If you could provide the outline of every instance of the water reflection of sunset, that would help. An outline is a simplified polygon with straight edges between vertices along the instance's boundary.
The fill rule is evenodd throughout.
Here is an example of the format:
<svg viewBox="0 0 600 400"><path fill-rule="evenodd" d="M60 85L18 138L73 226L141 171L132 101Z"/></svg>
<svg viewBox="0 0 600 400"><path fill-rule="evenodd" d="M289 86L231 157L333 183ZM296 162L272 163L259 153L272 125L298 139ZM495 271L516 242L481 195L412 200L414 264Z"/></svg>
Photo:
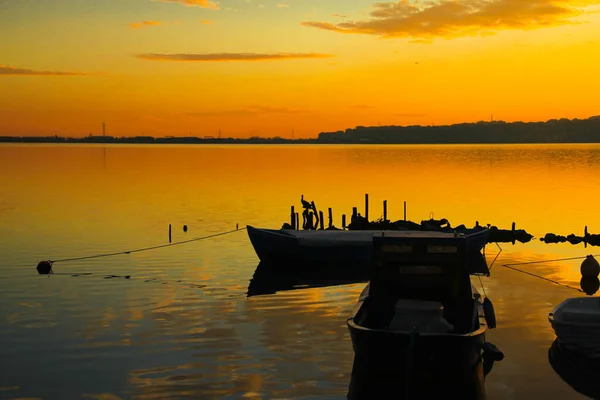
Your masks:
<svg viewBox="0 0 600 400"><path fill-rule="evenodd" d="M549 232L581 234L586 224L592 233L600 232L600 224L590 200L598 195L599 146L126 146L0 146L0 186L5 189L0 200L0 257L4 273L0 283L3 300L0 318L8 323L0 335L4 344L0 356L16 360L11 370L15 397L42 397L42 376L60 383L68 371L73 398L85 393L103 393L87 384L86 377L102 373L107 393L133 398L196 397L342 397L347 391L354 356L345 321L366 283L280 291L275 294L246 297L249 284L259 262L244 230L227 236L150 251L54 265L56 276L40 278L34 270L38 260L113 252L168 243L168 224L172 224L173 242L233 229L236 223L276 228L289 219L290 204L300 211L301 193L325 212L332 206L335 224L356 205L363 214L364 193L370 193L370 219L379 218L385 198L391 219L402 219L402 203L407 200L409 220L447 217L452 224L492 223L507 229L513 221L536 236L530 243L500 244L503 249L488 278L481 279L496 308L498 327L486 337L507 355L487 378L489 398L512 398L525 393L557 394L566 399L577 398L546 366L546 351L554 337L546 314L564 298L584 294L505 268L501 264L535 263L516 267L578 288L580 260L551 262L556 259L600 253L600 248L541 243L538 236ZM490 263L498 248L490 243L485 252Z"/></svg>

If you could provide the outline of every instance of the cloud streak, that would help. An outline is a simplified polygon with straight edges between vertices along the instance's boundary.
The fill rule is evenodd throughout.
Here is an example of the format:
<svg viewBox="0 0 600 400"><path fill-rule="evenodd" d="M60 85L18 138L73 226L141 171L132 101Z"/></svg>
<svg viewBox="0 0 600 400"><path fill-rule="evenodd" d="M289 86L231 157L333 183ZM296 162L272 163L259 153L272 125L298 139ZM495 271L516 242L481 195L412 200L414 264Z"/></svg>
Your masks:
<svg viewBox="0 0 600 400"><path fill-rule="evenodd" d="M19 68L15 68L13 67L0 65L0 75L26 76L86 76L90 74L71 72L49 71L38 71L29 69Z"/></svg>
<svg viewBox="0 0 600 400"><path fill-rule="evenodd" d="M503 30L514 29L529 30L573 23L572 18L582 15L586 6L597 4L594 0L495 0L442 0L416 1L403 0L395 2L374 3L367 19L335 23L316 21L302 22L303 26L347 34L367 34L387 38L433 38L438 37L451 38L486 34Z"/></svg>
<svg viewBox="0 0 600 400"><path fill-rule="evenodd" d="M307 112L304 110L278 106L247 106L243 108L235 110L211 111L203 112L195 112L184 114L188 116L199 117L237 116L247 116L271 114L297 114Z"/></svg>
<svg viewBox="0 0 600 400"><path fill-rule="evenodd" d="M277 60L300 59L309 59L328 58L333 56L328 54L308 53L217 53L195 54L161 54L148 53L135 55L137 58L146 60L159 61L188 62L217 62L240 61L266 61Z"/></svg>
<svg viewBox="0 0 600 400"><path fill-rule="evenodd" d="M158 21L143 21L141 22L134 22L129 24L129 27L132 29L138 29L153 26L157 26L162 25L162 23Z"/></svg>
<svg viewBox="0 0 600 400"><path fill-rule="evenodd" d="M155 1L169 3L179 3L188 6L192 7L192 6L210 9L220 10L219 1L203 0L152 0Z"/></svg>

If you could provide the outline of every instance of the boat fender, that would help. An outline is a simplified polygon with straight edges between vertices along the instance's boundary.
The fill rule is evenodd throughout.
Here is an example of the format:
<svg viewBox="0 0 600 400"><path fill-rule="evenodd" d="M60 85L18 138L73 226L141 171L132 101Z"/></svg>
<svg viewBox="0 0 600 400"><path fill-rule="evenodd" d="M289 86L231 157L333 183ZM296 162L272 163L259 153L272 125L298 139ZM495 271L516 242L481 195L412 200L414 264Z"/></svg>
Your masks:
<svg viewBox="0 0 600 400"><path fill-rule="evenodd" d="M483 358L489 358L490 360L497 361L501 361L504 357L504 356L503 352L498 349L495 345L489 342L484 342L481 346L481 348L483 352Z"/></svg>
<svg viewBox="0 0 600 400"><path fill-rule="evenodd" d="M483 302L483 306L485 319L487 324L490 329L496 328L496 320L494 308L492 303L490 299L486 297L485 297Z"/></svg>

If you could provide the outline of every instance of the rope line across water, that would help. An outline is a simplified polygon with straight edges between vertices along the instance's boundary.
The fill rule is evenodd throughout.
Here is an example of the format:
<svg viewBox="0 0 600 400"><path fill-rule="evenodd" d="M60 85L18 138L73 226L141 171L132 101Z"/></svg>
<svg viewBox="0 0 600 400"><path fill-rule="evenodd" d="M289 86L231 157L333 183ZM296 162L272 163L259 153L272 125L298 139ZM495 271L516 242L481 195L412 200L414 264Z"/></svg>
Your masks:
<svg viewBox="0 0 600 400"><path fill-rule="evenodd" d="M507 264L503 264L503 266L507 267L519 265L524 265L535 264L552 262L565 261L581 259L588 257L589 256L580 256L578 257L574 257L558 259L548 260L544 260L527 262L517 263ZM595 255L591 255L594 257L600 257L600 253Z"/></svg>
<svg viewBox="0 0 600 400"><path fill-rule="evenodd" d="M243 231L245 227L237 228L233 230L205 236L177 242L160 245L153 246L137 249L110 253L98 254L90 256L86 256L53 260L48 261L53 264L59 262L65 262L97 258L119 255L127 254L152 250L167 247L198 241L234 233L239 231Z"/></svg>

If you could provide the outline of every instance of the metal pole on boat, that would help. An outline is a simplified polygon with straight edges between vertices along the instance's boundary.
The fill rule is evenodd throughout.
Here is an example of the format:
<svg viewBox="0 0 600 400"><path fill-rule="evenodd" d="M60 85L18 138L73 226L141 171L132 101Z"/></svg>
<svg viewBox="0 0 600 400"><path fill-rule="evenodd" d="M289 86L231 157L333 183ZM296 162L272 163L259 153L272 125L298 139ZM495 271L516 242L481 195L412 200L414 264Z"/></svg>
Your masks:
<svg viewBox="0 0 600 400"><path fill-rule="evenodd" d="M368 222L369 212L369 196L367 192L365 195L365 218Z"/></svg>
<svg viewBox="0 0 600 400"><path fill-rule="evenodd" d="M319 221L320 229L323 230L324 230L324 215L322 210L320 210L319 213Z"/></svg>
<svg viewBox="0 0 600 400"><path fill-rule="evenodd" d="M383 203L383 218L384 222L387 221L387 200L384 200Z"/></svg>
<svg viewBox="0 0 600 400"><path fill-rule="evenodd" d="M332 208L328 208L328 226L330 229L333 225L332 210Z"/></svg>
<svg viewBox="0 0 600 400"><path fill-rule="evenodd" d="M404 203L404 221L408 220L407 219L407 214L406 209L407 211L407 205L405 200Z"/></svg>
<svg viewBox="0 0 600 400"><path fill-rule="evenodd" d="M292 229L295 229L296 222L295 209L295 208L292 204L291 208L291 212L290 216L291 220L290 226L291 224Z"/></svg>
<svg viewBox="0 0 600 400"><path fill-rule="evenodd" d="M342 228L345 229L346 229L346 216L344 213L342 216Z"/></svg>

